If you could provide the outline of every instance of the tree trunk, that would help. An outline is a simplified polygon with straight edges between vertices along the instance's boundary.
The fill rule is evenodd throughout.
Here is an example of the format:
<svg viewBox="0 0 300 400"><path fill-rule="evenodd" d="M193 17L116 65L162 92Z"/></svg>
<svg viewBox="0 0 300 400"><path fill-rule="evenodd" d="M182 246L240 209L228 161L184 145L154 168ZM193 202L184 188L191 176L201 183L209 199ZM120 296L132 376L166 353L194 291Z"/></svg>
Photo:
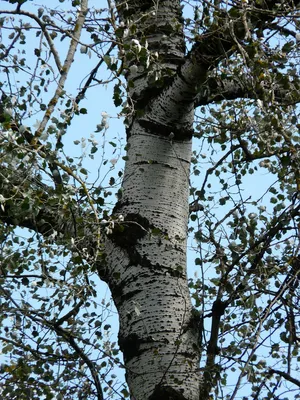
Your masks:
<svg viewBox="0 0 300 400"><path fill-rule="evenodd" d="M257 399L269 385L268 395L275 395L272 387L281 377L299 387L299 382L290 375L292 346L297 344L296 315L293 311L299 272L297 246L289 244L293 234L288 237L282 259L278 261L279 247L293 230L297 239L298 197L299 193L297 147L292 125L299 126L292 105L299 101L299 82L293 67L296 48L299 41L295 16L300 0L237 1L233 7L221 3L207 7L202 1L195 9L195 21L182 19L182 0L137 0L108 2L110 15L102 28L98 19L103 10L89 9L87 0L72 2L77 8L77 20L68 19L69 28L57 28L39 7L36 15L19 7L27 1L13 0L19 4L16 9L0 13L36 21L46 42L34 51L38 59L36 66L45 66L40 52L52 53L59 76L55 93L47 106L29 96L27 112L22 86L17 100L9 99L3 90L7 84L11 97L14 85L9 84L9 69L29 71L32 78L27 90L36 92L35 79L47 91L37 67L32 74L28 66L23 70L23 61L9 54L19 40L24 45L22 18L19 28L7 36L11 41L2 55L8 81L1 84L0 121L5 129L1 132L0 221L12 227L0 231L8 250L20 243L9 238L15 226L25 227L45 236L45 243L37 237L39 247L22 253L23 242L15 258L3 247L4 262L0 272L8 283L2 291L7 304L3 304L5 318L14 317L15 321L3 324L4 334L1 340L8 345L3 354L9 354L11 347L18 362L0 367L9 377L6 390L27 391L28 375L49 356L55 372L55 359L61 366L69 384L61 389L80 397L90 395L102 400L106 391L114 388L109 381L102 391L100 379L105 375L93 349L103 351L96 340L85 340L94 314L81 313L81 307L89 307L87 301L95 291L88 275L97 268L100 277L109 284L120 319L119 344L123 354L131 400L208 400L213 394L218 398L220 385L224 386L224 398L229 396L226 386L227 363L233 361L231 371L241 369L230 398L235 397L245 379ZM223 150L230 145L230 149L206 172L202 187L196 194L205 193L208 176L214 172L218 177L224 162L224 178L234 178L240 199L232 198L233 209L207 230L213 257L200 262L218 264L215 271L220 276L210 282L218 288L214 301L212 288L203 288L202 304L206 319L211 317L211 328L202 348L200 337L202 326L191 302L187 278L186 260L189 205L189 176L195 107L240 98L257 100L257 116L254 101L211 107L212 124L203 130L207 143L214 142ZM61 156L62 136L74 115L88 112L77 106L93 82L104 61L115 76L115 104L122 104L127 128L127 154L124 178L118 201L108 222L102 218L102 197L94 202L101 189L86 185L84 168ZM272 184L257 204L271 192L274 215L268 219L258 205L259 217L247 213L256 203L243 199L240 178L255 159L256 164L248 173L253 174L259 161L279 179L281 194ZM69 94L64 107L65 83L79 43L83 54L92 50L102 58L91 72L71 107ZM282 354L282 369L288 366L287 372L267 367L257 351L264 343L274 325L273 314L279 321L274 335L289 345L287 355ZM48 260L52 243L67 250L52 253L58 257L73 256L63 272L39 255L42 248ZM46 113L35 132L20 123L33 112L35 105ZM71 39L65 62L61 62L53 43L57 34ZM38 313L34 308L42 299L38 290L58 285L53 297L55 314L47 298ZM115 33L108 51L103 55L105 45L94 31L94 23L108 41L113 27ZM280 50L270 45L279 31L287 40ZM79 36L83 28L92 34L93 44L84 45ZM57 136L55 150L41 137L47 132ZM122 73L127 81L127 104L121 99ZM61 118L46 131L57 104ZM52 378L47 369L41 368L41 387ZM35 350L21 339L31 329ZM58 350L42 343L52 339L51 333L57 336ZM21 275L32 267L41 264L41 274ZM35 300L33 306L25 300L28 292L19 290L21 283ZM22 319L30 321L21 336L17 336ZM226 308L231 306L240 307L241 319ZM195 199L191 209L199 211L206 209ZM279 117L263 122L267 110ZM270 350L271 363L278 356L276 346ZM286 324L277 307L279 303L286 311ZM118 63L112 62L115 47L119 48ZM101 336L99 320L95 322L95 335ZM57 390L55 375L48 391ZM201 351L207 356L200 372ZM49 175L53 180L53 185L42 183ZM223 239L223 226L229 239L228 246ZM10 294L22 293L17 303ZM227 197L219 197L220 205L226 204ZM77 185L66 185L71 176ZM187 55L185 44L193 41ZM14 103L17 112L7 113ZM268 304L264 310L261 306L267 296ZM222 183L221 195L229 187ZM217 342L221 331L222 338L220 349ZM234 119L231 111L234 107L238 111ZM271 138L264 145L267 131ZM271 157L277 161L266 166ZM248 105L253 111L247 115ZM277 251L271 256L273 246Z"/></svg>
<svg viewBox="0 0 300 400"><path fill-rule="evenodd" d="M199 361L198 326L195 320L189 293L186 271L186 245L188 216L189 174L191 155L191 142L194 106L195 85L179 78L168 88L168 82L184 59L185 47L183 37L180 1L165 1L154 7L152 2L133 1L127 4L119 2L118 9L120 18L127 25L139 21L137 32L124 38L128 46L134 46L137 40L147 39L146 51L158 54L161 71L160 82L153 82L153 70L148 72L142 60L125 57L124 64L128 71L127 80L131 81L128 91L128 99L134 110L133 116L128 117L128 150L121 199L115 207L114 214L124 216L125 221L120 231L117 226L107 240L106 251L108 266L108 282L120 317L119 345L124 355L128 385L134 400L183 399L194 400L199 398Z"/></svg>
<svg viewBox="0 0 300 400"><path fill-rule="evenodd" d="M129 147L123 185L123 197L116 207L114 212L125 217L124 231L119 232L115 229L107 246L106 251L109 268L109 283L120 318L119 344L124 356L127 373L127 381L132 394L136 400L177 398L174 391L178 389L178 398L191 399L199 399L199 353L197 324L194 323L186 273L186 244L188 215L189 171L191 155L191 143L190 139L174 142L163 136L144 128L136 121L132 128L128 143Z"/></svg>

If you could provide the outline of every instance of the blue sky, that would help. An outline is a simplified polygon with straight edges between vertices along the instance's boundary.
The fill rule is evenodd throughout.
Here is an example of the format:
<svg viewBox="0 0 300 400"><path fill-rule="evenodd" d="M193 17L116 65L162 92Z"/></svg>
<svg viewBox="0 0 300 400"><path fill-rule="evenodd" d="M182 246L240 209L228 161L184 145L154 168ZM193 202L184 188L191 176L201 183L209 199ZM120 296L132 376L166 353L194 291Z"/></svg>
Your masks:
<svg viewBox="0 0 300 400"><path fill-rule="evenodd" d="M84 167L89 171L88 182L92 182L97 178L99 165L108 159L106 165L102 165L100 173L101 177L106 176L106 181L102 185L107 184L110 176L116 176L117 171L125 166L123 160L125 140L125 130L121 119L118 115L120 108L116 109L113 103L113 84L102 86L98 85L88 90L86 99L81 102L79 106L87 108L88 114L75 116L64 138L64 151L70 155L80 157L90 145L87 139L96 140L100 146L104 146L104 156L101 147L97 152L93 161L87 154L83 162ZM90 58L88 54L82 54L78 51L71 69L66 89L72 98L76 95L77 90L91 70L95 66L99 59L94 55ZM254 199L263 194L270 183L270 175L263 170L253 175L244 177L243 189L244 199L250 196ZM195 254L191 247L196 244L192 240L189 244L188 261L189 273L191 277L196 272L200 273L194 264ZM96 133L96 127L102 120L104 112L108 114L109 129ZM107 285L98 280L99 293L109 299L109 293ZM33 53L34 44L30 42L28 48L27 59L34 64L36 59ZM30 11L36 8L31 4L43 5L46 1L38 1L26 4L23 8ZM58 43L60 56L63 61L66 48L66 42ZM39 114L23 122L31 126L36 124L39 119ZM229 210L224 207L217 207L214 212L220 217ZM117 328L117 318L113 318L111 322L114 333L113 340L116 340ZM107 2L94 0L90 3L100 7L105 7ZM96 78L107 77L105 66ZM191 178L197 183L202 184L203 174L196 178ZM219 185L217 178L212 178L212 185ZM200 144L199 140L195 138L194 143L195 149ZM118 375L123 381L123 371L119 369ZM118 144L116 149L108 142L114 142ZM49 100L52 94L50 90L46 96ZM64 2L62 6L67 7L70 2ZM119 159L116 165L111 160ZM7 4L6 9L15 8ZM203 152L208 153L208 149L203 148ZM81 143L76 145L73 141ZM86 143L86 147L81 146ZM112 201L116 200L112 196ZM251 206L248 211L251 212Z"/></svg>

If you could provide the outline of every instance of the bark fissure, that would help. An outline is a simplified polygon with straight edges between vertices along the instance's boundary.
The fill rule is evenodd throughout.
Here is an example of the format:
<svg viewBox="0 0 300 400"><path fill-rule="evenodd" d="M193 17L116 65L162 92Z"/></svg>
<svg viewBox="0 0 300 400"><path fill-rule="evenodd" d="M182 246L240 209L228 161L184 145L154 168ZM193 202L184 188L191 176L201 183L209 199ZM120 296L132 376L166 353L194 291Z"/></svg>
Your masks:
<svg viewBox="0 0 300 400"><path fill-rule="evenodd" d="M260 31L278 28L273 22L277 16L288 19L288 12L300 4L300 0L287 0L242 1L235 7L221 11L215 3L215 19L206 32L198 36L190 51L186 54L181 0L146 0L116 1L119 18L123 23L116 30L128 30L128 35L117 34L113 46L119 46L123 72L128 83L127 154L122 193L108 221L102 221L101 227L105 249L105 269L98 254L100 239L100 220L97 215L104 210L93 206L87 190L84 191L93 214L76 203L76 191L64 192L71 198L70 202L60 202L63 186L63 179L54 174L59 167L75 179L75 172L43 148L39 140L64 90L68 70L71 65L87 13L87 0L82 0L74 30L71 36L71 45L63 68L44 24L39 24L47 40L61 74L56 91L48 105L42 121L34 137L25 132L24 136L38 156L48 163L56 188L44 185L27 171L21 177L1 164L0 191L4 201L0 208L0 218L2 222L35 230L47 237L58 232L59 238L55 243L68 242L66 248L84 255L93 268L98 263L99 276L108 283L120 318L119 345L124 355L127 382L132 396L135 400L207 400L220 368L216 360L221 319L226 309L245 287L243 283L236 284L236 289L224 302L221 288L210 315L200 316L193 310L187 279L186 260L189 207L189 180L195 107L226 99L263 97L267 91L272 90L272 100L286 104L298 101L298 94L286 92L300 83L295 79L287 87L279 72L274 81L257 86L252 77L227 77L222 79L220 64L239 52L245 69L251 70L248 51L254 41L263 38ZM283 213L268 229L268 233L253 244L230 265L220 283L221 287L240 259L256 251L251 266L243 271L249 276L256 272L276 233L285 231L286 222ZM95 366L86 358L67 331L62 329L61 324L76 315L83 302L79 302L74 308L53 324L55 332L66 339L89 367L99 393L99 398L103 398ZM201 191L202 194L208 176L237 148L245 154L241 161L252 161L263 156L252 155L250 144L238 137L238 143L207 172ZM206 366L200 376L199 365L202 343L203 320L206 316L212 318L211 333L207 348ZM31 193L36 201L31 210L23 200ZM289 374L270 369L269 373L275 373L299 385ZM204 208L196 199L190 210L203 212ZM289 322L296 340L294 315L292 310ZM7 14L20 14L32 18L30 13L20 12L19 5L16 10ZM114 7L111 2L111 21L115 22ZM284 211L292 215L300 211L296 208ZM146 61L141 57L141 53L151 53ZM76 180L84 187L85 183L80 177ZM284 32L290 34L289 29L278 26ZM226 217L217 223L220 228ZM96 68L89 77L95 77ZM266 51L266 58L273 59ZM234 126L231 133L237 135ZM298 41L296 33L293 40Z"/></svg>
<svg viewBox="0 0 300 400"><path fill-rule="evenodd" d="M119 343L125 354L125 362L127 369L127 380L133 397L138 400L163 398L167 400L173 396L181 396L185 399L196 400L199 396L199 361L198 332L190 322L193 317L193 313L186 276L186 239L188 215L189 171L191 156L191 143L195 92L191 97L191 85L166 75L162 80L164 85L147 90L150 84L141 67L135 75L129 74L126 79L134 79L134 86L129 89L129 97L134 99L136 108L142 108L143 113L137 113L127 129L128 149L123 185L123 194L122 203L118 205L118 213L126 217L130 213L141 215L149 221L149 233L139 238L133 246L107 246L107 261L112 266L109 282L120 319ZM176 37L175 30L169 32L166 44L169 48L164 47L159 22L162 17L164 26L172 26L171 19L180 22L180 1L158 3L156 11L157 20L152 20L144 26L140 24L141 31L135 36L140 39L152 23L158 24L158 32L151 37L148 43L150 51L158 51L163 66L170 69L174 75L178 67L184 60L182 24ZM140 1L136 1L131 4L131 19L139 18ZM124 18L122 9L119 15Z"/></svg>
<svg viewBox="0 0 300 400"><path fill-rule="evenodd" d="M196 399L199 387L199 366L198 333L190 324L192 310L186 276L186 238L188 214L188 181L191 146L190 140L171 141L160 135L152 128L152 134L138 124L133 124L129 142L128 158L124 175L122 203L118 207L118 214L124 215L126 221L130 221L129 214L140 215L148 221L148 225L142 225L148 232L139 237L133 245L118 246L113 233L111 238L112 246L107 245L107 261L112 266L109 281L120 318L119 342L122 348L130 347L126 354L127 379L133 395L136 399L148 399L159 382L164 386L171 386L177 391L183 390L187 399ZM130 235L131 226L129 222L125 242Z"/></svg>

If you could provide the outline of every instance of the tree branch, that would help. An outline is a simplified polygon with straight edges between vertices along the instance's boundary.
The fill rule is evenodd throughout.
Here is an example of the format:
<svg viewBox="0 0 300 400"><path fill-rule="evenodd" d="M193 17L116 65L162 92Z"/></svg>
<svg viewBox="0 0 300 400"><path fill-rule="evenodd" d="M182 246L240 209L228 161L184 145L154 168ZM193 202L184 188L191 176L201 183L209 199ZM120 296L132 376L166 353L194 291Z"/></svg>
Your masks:
<svg viewBox="0 0 300 400"><path fill-rule="evenodd" d="M233 7L227 12L220 10L224 16L220 17L218 25L214 25L212 29L198 37L196 42L182 64L178 66L177 71L169 83L162 91L151 98L146 92L141 105L146 114L138 121L147 130L151 124L153 129L159 129L159 126L164 126L164 132L169 136L168 126L172 126L173 140L180 140L192 135L192 127L189 123L189 117L194 111L194 102L208 101L211 96L198 95L200 88L205 87L210 71L216 68L221 61L228 58L241 47L246 34L245 24L243 18L245 12L243 8ZM262 5L247 9L247 13L249 25L253 32L259 25L259 29L267 29L267 24L271 23L281 11L276 0L265 0ZM233 96L241 95L241 89L245 93L245 88L227 84L227 96ZM288 6L292 11L299 4L300 0L290 0L282 5L282 12L286 13ZM219 85L214 83L216 91Z"/></svg>
<svg viewBox="0 0 300 400"><path fill-rule="evenodd" d="M1 165L0 180L0 191L1 195L0 204L0 220L9 225L27 228L39 233L47 237L54 234L59 236L59 240L63 243L69 242L71 238L74 238L76 247L93 249L96 240L95 233L97 229L93 215L87 215L74 201L70 201L69 207L63 209L60 205L60 194L55 191L55 189L41 182L39 178L31 175L30 171L24 172L20 170L14 171L10 168Z"/></svg>
<svg viewBox="0 0 300 400"><path fill-rule="evenodd" d="M259 99L263 99L266 91L272 90L274 95L274 101L286 105L293 105L300 102L300 93L299 98L293 99L291 96L291 90L286 88L279 82L275 84L272 82L272 88L268 86L260 87L258 88L253 86L253 80L249 77L232 77L227 79L223 79L219 76L214 77L210 76L207 80L198 93L195 102L195 107L201 106L224 100L234 100L240 98Z"/></svg>
<svg viewBox="0 0 300 400"><path fill-rule="evenodd" d="M57 334L66 340L66 341L83 361L86 364L90 371L93 378L94 382L97 392L97 399L100 400L104 400L103 392L102 389L96 365L95 364L78 345L72 333L60 327L54 325L53 328ZM50 327L52 328L52 326L50 323Z"/></svg>
<svg viewBox="0 0 300 400"><path fill-rule="evenodd" d="M239 42L245 40L245 25L243 19L243 15L247 10L248 21L252 32L259 26L260 29L268 29L269 25L278 15L280 11L277 0L266 0L255 7L252 6L246 9L242 8L232 7L227 14L224 11L224 18L220 17L218 26L200 36L194 45L187 57L187 64L192 63L190 71L184 74L183 78L188 82L192 83L194 78L198 66L199 77L201 81L200 84L203 84L203 70L211 70L218 65L219 62L236 51ZM290 1L282 3L283 11L289 10L295 10L300 2L300 0ZM182 66L183 70L186 71L186 67Z"/></svg>
<svg viewBox="0 0 300 400"><path fill-rule="evenodd" d="M74 28L73 35L66 58L61 70L61 75L54 95L49 103L46 111L38 129L35 134L35 141L37 141L44 131L47 124L55 108L57 102L60 96L62 95L67 77L72 64L77 47L81 34L83 26L88 9L88 0L82 0L81 2L80 9L76 23Z"/></svg>
<svg viewBox="0 0 300 400"><path fill-rule="evenodd" d="M209 394L213 386L216 376L219 372L219 368L218 364L215 364L215 358L219 353L219 349L217 345L218 341L220 325L221 317L223 315L228 304L224 302L219 299L213 302L212 313L212 320L210 340L209 339L207 350L207 357L206 364L204 368L203 375L205 382L201 390L201 398L205 399L209 399Z"/></svg>
<svg viewBox="0 0 300 400"><path fill-rule="evenodd" d="M274 369L270 369L269 372L272 374L277 374L282 377L299 387L300 387L300 381L295 378L292 377L288 374L282 371Z"/></svg>
<svg viewBox="0 0 300 400"><path fill-rule="evenodd" d="M47 29L47 24L43 23L41 19L39 18L34 14L27 11L19 10L17 10L17 9L13 11L9 10L0 10L0 14L8 14L23 15L36 21L39 26L44 34L53 56L57 67L60 73L61 73L62 69L62 65L60 60L59 55L55 47L51 37Z"/></svg>

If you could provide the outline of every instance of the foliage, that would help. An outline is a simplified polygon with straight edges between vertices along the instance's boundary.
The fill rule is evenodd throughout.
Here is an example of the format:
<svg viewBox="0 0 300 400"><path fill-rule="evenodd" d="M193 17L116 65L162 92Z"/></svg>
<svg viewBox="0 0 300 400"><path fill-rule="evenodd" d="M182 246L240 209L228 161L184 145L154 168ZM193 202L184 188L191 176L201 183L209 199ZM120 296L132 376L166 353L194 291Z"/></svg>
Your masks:
<svg viewBox="0 0 300 400"><path fill-rule="evenodd" d="M115 312L111 302L99 290L99 277L104 279L105 257L104 240L116 227L122 232L124 228L123 220L112 215L113 204L123 196L120 187L125 150L122 140L110 133L108 112L92 116L88 94L108 85L120 119L129 127L134 117L143 115L145 105L130 95L137 86L139 70L146 74L150 100L173 80L176 72L151 41L152 23L143 32L139 26L153 17L145 12L139 21L119 19L116 5L110 1L100 9L98 2L76 1L59 1L50 6L33 2L10 0L0 12L1 42L0 47L1 89L0 122L0 216L1 220L0 283L1 396L13 399L60 399L129 398L129 389L119 378L116 368L125 368L109 320ZM204 81L199 83L195 100L194 146L190 182L190 222L189 226L190 270L189 288L201 330L202 361L200 366L212 398L299 398L299 360L300 326L299 291L300 267L299 236L300 212L299 92L299 9L279 2L242 0L233 3L200 1L184 2L184 36L189 52L195 46L204 46L204 38L211 36L212 43L224 33L222 61L213 63ZM76 129L81 120L94 133L79 138ZM165 27L163 41L180 29L175 23ZM226 48L226 35L230 36L234 44Z"/></svg>

